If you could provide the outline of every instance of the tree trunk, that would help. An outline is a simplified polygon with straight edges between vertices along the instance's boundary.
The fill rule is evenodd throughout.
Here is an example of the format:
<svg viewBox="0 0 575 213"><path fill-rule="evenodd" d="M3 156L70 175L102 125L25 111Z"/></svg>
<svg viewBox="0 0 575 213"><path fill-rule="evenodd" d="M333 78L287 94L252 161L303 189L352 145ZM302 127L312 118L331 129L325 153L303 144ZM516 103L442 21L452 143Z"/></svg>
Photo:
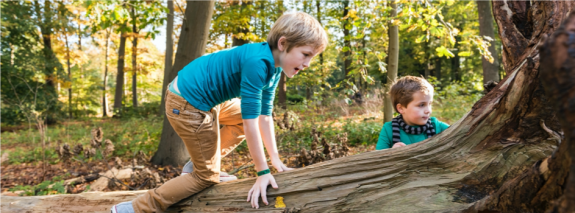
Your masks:
<svg viewBox="0 0 575 213"><path fill-rule="evenodd" d="M438 81L441 81L441 65L442 61L441 58L437 57L436 59L435 57L434 73L434 74Z"/></svg>
<svg viewBox="0 0 575 213"><path fill-rule="evenodd" d="M344 58L343 56L344 62L344 80L349 78L348 74L351 70L351 63L352 61L351 56L352 52L351 45L351 40L350 29L348 29L348 25L350 27L352 26L349 20L347 19L345 20L344 21L343 27L344 41L344 48L348 47L348 50L344 52ZM345 0L344 3L343 17L347 16L349 12L349 8L350 2L349 0Z"/></svg>
<svg viewBox="0 0 575 213"><path fill-rule="evenodd" d="M423 62L424 68L424 78L427 79L429 78L430 74L430 41L428 40L426 40L424 44L424 64Z"/></svg>
<svg viewBox="0 0 575 213"><path fill-rule="evenodd" d="M476 0L478 8L479 20L479 28L481 36L487 36L493 39L495 38L493 27L493 22L491 10L491 0ZM485 84L490 81L499 82L499 70L498 55L495 49L495 40L490 42L491 45L488 49L491 54L493 58L493 63L489 62L489 61L482 57L483 79L483 83Z"/></svg>
<svg viewBox="0 0 575 213"><path fill-rule="evenodd" d="M105 69L103 81L103 85L102 90L103 88L102 97L102 109L103 117L106 117L107 115L108 110L107 108L106 87L107 83L108 65L108 57L109 43L109 39L111 31L109 28L107 29L106 30L106 38L105 57Z"/></svg>
<svg viewBox="0 0 575 213"><path fill-rule="evenodd" d="M317 19L319 23L323 26L322 21L322 15L320 7L321 5L320 0L316 0L316 5ZM323 69L323 65L324 61L323 52L319 54L320 67Z"/></svg>
<svg viewBox="0 0 575 213"><path fill-rule="evenodd" d="M278 96L278 106L283 109L287 109L287 77L283 71L281 74L280 80L278 84L277 90ZM278 5L278 7L279 11L276 11L280 14L284 13L283 12L282 7Z"/></svg>
<svg viewBox="0 0 575 213"><path fill-rule="evenodd" d="M135 7L131 6L132 17L134 20L132 24L132 37L133 35L132 44L132 96L133 108L137 108L138 107L137 94L137 49L139 33L137 28L135 19L138 19L135 15Z"/></svg>
<svg viewBox="0 0 575 213"><path fill-rule="evenodd" d="M116 116L121 115L123 106L122 98L123 100L124 76L124 66L125 58L124 60L125 52L125 47L127 36L125 32L122 32L121 34L119 50L118 55L117 74L116 79L116 86L114 102L114 116Z"/></svg>
<svg viewBox="0 0 575 213"><path fill-rule="evenodd" d="M564 133L564 141L560 149L556 154L556 161L551 161L552 172L562 174L557 176L554 180L549 180L547 184L557 186L557 191L561 194L561 190L555 183L561 181L565 181L563 193L554 206L554 210L558 210L558 212L575 212L575 108L575 83L572 78L575 74L575 13L573 9L575 5L571 3L571 13L568 19L562 27L558 29L554 36L541 49L541 77L546 93L549 97L560 115L559 119ZM568 179L564 176L568 172Z"/></svg>
<svg viewBox="0 0 575 213"><path fill-rule="evenodd" d="M68 41L68 37L65 31L64 33L65 40L66 46L66 50L67 58L66 56L67 61L68 79L70 82L71 83L72 83L71 72L70 52L70 50ZM68 89L68 95L69 93L68 102L68 106L69 118L72 118L72 84L70 84L70 86Z"/></svg>
<svg viewBox="0 0 575 213"><path fill-rule="evenodd" d="M287 89L286 85L287 77L282 71L280 80L278 84L278 105L283 109L287 109Z"/></svg>
<svg viewBox="0 0 575 213"><path fill-rule="evenodd" d="M168 84L174 79L169 80L170 72L172 71L173 57L173 31L174 25L173 27L174 19L174 5L173 1L168 1L167 4L168 4L169 14L167 14L166 42L165 64L162 91L162 95L160 109L160 115L164 115L165 111L165 98Z"/></svg>
<svg viewBox="0 0 575 213"><path fill-rule="evenodd" d="M398 66L399 50L399 43L398 26L393 24L390 20L389 25L388 33L389 39L388 56L387 79L386 89L384 95L384 123L392 120L393 116L394 108L390 97L388 93L390 89L391 84L397 79ZM397 17L397 5L393 0L390 4L391 9L392 8L391 12L390 17Z"/></svg>
<svg viewBox="0 0 575 213"><path fill-rule="evenodd" d="M459 52L459 41L461 41L460 36L455 36L455 40L456 40L454 47L454 52L453 50L454 57L451 58L451 64L452 70L451 68L452 81L461 81L460 63L460 58L458 54Z"/></svg>
<svg viewBox="0 0 575 213"><path fill-rule="evenodd" d="M188 1L186 8L185 17L179 41L174 65L167 80L170 82L177 76L178 71L195 59L201 56L205 52L213 9L214 5L214 1ZM185 146L180 138L169 123L166 116L164 116L162 134L158 149L151 160L154 165L174 165L172 166L184 165L189 158L189 155L186 150Z"/></svg>
<svg viewBox="0 0 575 213"><path fill-rule="evenodd" d="M233 36L232 37L232 47L236 46L240 46L244 44L249 43L249 41L248 39L238 38L237 35ZM253 1L242 1L241 4L239 13L242 14L242 10L243 10L249 5L253 4ZM245 35L246 34L250 32L248 28L241 27L237 27L236 32L236 34L240 34L240 33ZM232 4L236 4L236 5L240 3L239 1L232 1Z"/></svg>
<svg viewBox="0 0 575 213"><path fill-rule="evenodd" d="M53 28L52 17L54 14L50 1L45 1L42 14L40 5L38 1L34 1L38 23L42 36L41 38L44 46L42 50L43 52L45 62L44 73L46 81L44 89L45 93L44 98L48 101L47 112L47 117L46 119L47 123L54 123L56 118L55 112L56 114L60 109L58 98L58 94L55 81L57 78L58 74L63 68L56 56L52 48L52 42Z"/></svg>

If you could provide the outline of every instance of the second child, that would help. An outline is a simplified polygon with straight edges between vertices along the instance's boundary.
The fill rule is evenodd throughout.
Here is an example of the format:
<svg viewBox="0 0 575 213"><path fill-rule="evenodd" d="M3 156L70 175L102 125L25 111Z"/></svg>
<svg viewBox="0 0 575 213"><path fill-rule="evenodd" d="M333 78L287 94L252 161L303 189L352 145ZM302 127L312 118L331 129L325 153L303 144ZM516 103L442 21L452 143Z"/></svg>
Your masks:
<svg viewBox="0 0 575 213"><path fill-rule="evenodd" d="M394 108L400 115L396 117L390 122L386 122L383 126L376 146L376 150L400 147L416 143L424 140L447 129L449 125L436 119L435 117L431 117L432 109L432 104L434 92L433 86L424 78L412 76L407 76L401 78L392 85L389 93L391 97L392 103Z"/></svg>

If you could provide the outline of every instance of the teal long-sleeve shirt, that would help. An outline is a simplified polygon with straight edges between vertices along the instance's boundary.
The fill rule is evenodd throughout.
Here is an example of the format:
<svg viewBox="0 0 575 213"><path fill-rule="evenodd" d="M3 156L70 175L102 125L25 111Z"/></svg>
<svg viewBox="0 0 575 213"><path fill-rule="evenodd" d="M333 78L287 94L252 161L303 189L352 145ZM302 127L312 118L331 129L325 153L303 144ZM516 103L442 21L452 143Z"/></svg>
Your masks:
<svg viewBox="0 0 575 213"><path fill-rule="evenodd" d="M271 49L266 42L259 43L245 44L241 46L228 49L205 55L196 59L179 71L177 84L181 94L189 103L198 109L205 111L211 110L214 106L236 97L241 97L241 111L243 119L251 119L256 118L260 115L271 115L273 107L273 101L275 94L275 90L281 76L282 68L275 68L275 64Z"/></svg>
<svg viewBox="0 0 575 213"><path fill-rule="evenodd" d="M386 122L383 127L380 133L378 141L376 146L376 150L379 150L391 148L393 146L393 142L392 126L391 122ZM412 134L408 134L400 128L400 139L404 144L408 145L416 143L427 139L427 133L417 134L418 135ZM439 121L434 117L430 117L431 121L436 130L436 134L440 133L449 127L449 125L443 122Z"/></svg>

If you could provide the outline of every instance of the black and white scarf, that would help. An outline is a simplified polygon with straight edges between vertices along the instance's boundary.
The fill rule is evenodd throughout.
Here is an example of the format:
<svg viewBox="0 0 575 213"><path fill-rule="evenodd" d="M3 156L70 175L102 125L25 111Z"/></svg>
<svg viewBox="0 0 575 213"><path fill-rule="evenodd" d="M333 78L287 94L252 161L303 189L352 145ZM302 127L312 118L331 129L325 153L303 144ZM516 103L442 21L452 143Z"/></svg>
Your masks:
<svg viewBox="0 0 575 213"><path fill-rule="evenodd" d="M404 120L401 114L398 116L392 119L392 131L393 137L392 143L394 144L398 142L401 142L400 137L400 128L404 130L407 134L422 134L423 132L427 133L427 138L434 136L436 134L435 129L432 124L430 118L425 125L414 127L407 125Z"/></svg>

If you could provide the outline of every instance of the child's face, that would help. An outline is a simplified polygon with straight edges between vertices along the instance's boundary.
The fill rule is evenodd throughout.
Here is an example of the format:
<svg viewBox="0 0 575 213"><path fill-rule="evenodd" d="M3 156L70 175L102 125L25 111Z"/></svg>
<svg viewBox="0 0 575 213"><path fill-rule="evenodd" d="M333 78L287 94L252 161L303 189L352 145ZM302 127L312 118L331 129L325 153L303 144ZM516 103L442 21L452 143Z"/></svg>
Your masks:
<svg viewBox="0 0 575 213"><path fill-rule="evenodd" d="M306 68L309 67L312 58L316 56L320 52L311 46L308 45L304 46L293 47L288 53L286 48L277 48L281 51L279 57L279 63L287 77L291 78L297 74L297 73Z"/></svg>
<svg viewBox="0 0 575 213"><path fill-rule="evenodd" d="M405 107L400 104L397 105L397 108L400 114L402 114L404 120L408 125L413 126L418 126L425 125L430 117L432 110L433 93L427 94L420 91L418 91L413 94L413 100Z"/></svg>

